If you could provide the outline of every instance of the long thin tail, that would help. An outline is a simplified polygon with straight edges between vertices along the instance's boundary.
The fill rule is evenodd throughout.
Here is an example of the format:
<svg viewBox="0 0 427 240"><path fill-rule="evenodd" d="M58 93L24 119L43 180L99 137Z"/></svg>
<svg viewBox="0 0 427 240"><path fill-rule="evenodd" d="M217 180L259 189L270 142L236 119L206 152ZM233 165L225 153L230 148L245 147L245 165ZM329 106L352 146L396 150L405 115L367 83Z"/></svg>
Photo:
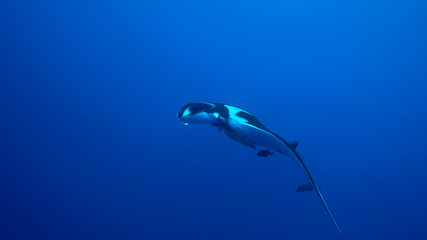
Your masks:
<svg viewBox="0 0 427 240"><path fill-rule="evenodd" d="M340 228L337 224L335 220L326 203L317 185L312 181L312 183L314 186L318 195L322 202L325 208L328 213L329 216L340 233L342 233L342 232Z"/></svg>
<svg viewBox="0 0 427 240"><path fill-rule="evenodd" d="M294 153L298 161L300 166L310 181L317 193L317 194L321 200L323 205L327 212L329 216L340 233L342 233L341 229L340 229L335 220L324 199L318 187L314 181L314 180L308 170L308 169L303 161L296 151L294 151Z"/></svg>
<svg viewBox="0 0 427 240"><path fill-rule="evenodd" d="M291 158L295 158L294 160L296 161L298 165L303 171L310 181L317 193L317 194L321 200L323 205L325 208L329 216L340 233L342 233L341 229L340 229L335 220L326 203L318 187L315 183L304 162L295 149L296 144L291 144L286 141L278 135L272 132L269 133L273 135L282 141L286 147L286 151L284 148L282 154L290 156ZM290 150L294 155L293 157L292 154L287 150Z"/></svg>

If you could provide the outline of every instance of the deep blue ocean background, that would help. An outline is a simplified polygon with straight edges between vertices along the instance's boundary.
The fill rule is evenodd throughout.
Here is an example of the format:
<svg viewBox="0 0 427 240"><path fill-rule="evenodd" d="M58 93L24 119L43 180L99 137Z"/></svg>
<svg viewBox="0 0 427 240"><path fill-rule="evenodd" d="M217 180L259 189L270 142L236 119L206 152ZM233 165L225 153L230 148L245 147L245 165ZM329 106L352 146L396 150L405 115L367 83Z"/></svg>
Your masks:
<svg viewBox="0 0 427 240"><path fill-rule="evenodd" d="M19 1L0 2L0 239L303 239L426 239L427 197L427 63L427 2L422 0L298 1ZM231 140L216 128L206 125L184 126L175 116L181 106L192 101L210 101L228 103L251 111L270 129L289 141L299 140L298 151L304 158L333 172L329 174L312 165L308 165L343 233L339 235L315 193L295 193L296 186L308 182L292 160L278 154L266 159L256 156L256 152Z"/></svg>

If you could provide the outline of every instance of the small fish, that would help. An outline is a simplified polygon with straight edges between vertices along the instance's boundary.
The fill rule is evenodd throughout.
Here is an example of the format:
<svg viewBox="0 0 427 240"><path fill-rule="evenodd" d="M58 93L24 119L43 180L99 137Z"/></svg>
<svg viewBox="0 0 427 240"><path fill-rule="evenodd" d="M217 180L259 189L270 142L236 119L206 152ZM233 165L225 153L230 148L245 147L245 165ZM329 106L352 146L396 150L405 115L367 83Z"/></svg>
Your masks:
<svg viewBox="0 0 427 240"><path fill-rule="evenodd" d="M271 155L272 156L274 152L272 152L269 150L260 150L257 154L257 156L263 157L267 157Z"/></svg>
<svg viewBox="0 0 427 240"><path fill-rule="evenodd" d="M314 188L312 184L313 183L305 183L307 184L303 184L299 186L296 190L296 192L303 192L308 191L310 192L314 190ZM321 186L318 186L319 190L321 190Z"/></svg>

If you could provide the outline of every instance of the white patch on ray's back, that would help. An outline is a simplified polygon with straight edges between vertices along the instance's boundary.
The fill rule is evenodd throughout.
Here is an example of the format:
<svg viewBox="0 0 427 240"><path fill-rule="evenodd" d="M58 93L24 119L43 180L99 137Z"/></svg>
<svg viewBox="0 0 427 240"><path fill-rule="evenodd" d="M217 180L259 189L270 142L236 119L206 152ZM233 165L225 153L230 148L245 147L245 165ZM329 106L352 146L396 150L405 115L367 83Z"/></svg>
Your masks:
<svg viewBox="0 0 427 240"><path fill-rule="evenodd" d="M191 114L190 107L187 107L182 115L182 116L186 116Z"/></svg>
<svg viewBox="0 0 427 240"><path fill-rule="evenodd" d="M235 107L227 105L223 105L229 110L230 117L234 118L232 119L234 120L241 123L248 123L248 120L244 118L237 116L237 113L242 112L244 112L248 114L252 115L251 113L242 109Z"/></svg>

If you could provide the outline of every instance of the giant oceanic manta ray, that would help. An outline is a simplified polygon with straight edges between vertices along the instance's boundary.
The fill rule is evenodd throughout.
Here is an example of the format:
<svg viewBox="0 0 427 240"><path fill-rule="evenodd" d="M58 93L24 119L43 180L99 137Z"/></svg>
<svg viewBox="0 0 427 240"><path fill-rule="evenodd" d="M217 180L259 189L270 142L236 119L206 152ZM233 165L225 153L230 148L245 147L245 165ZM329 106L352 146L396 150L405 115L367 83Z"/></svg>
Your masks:
<svg viewBox="0 0 427 240"><path fill-rule="evenodd" d="M268 129L251 113L243 109L233 106L225 104L209 102L195 102L184 105L180 110L177 115L180 121L186 125L196 123L201 123L214 125L224 131L228 137L244 145L255 149L258 145L285 155L294 160L304 173L314 188L329 216L338 230L341 231L330 211L319 189L299 154L296 151L297 142L288 142L278 135Z"/></svg>

